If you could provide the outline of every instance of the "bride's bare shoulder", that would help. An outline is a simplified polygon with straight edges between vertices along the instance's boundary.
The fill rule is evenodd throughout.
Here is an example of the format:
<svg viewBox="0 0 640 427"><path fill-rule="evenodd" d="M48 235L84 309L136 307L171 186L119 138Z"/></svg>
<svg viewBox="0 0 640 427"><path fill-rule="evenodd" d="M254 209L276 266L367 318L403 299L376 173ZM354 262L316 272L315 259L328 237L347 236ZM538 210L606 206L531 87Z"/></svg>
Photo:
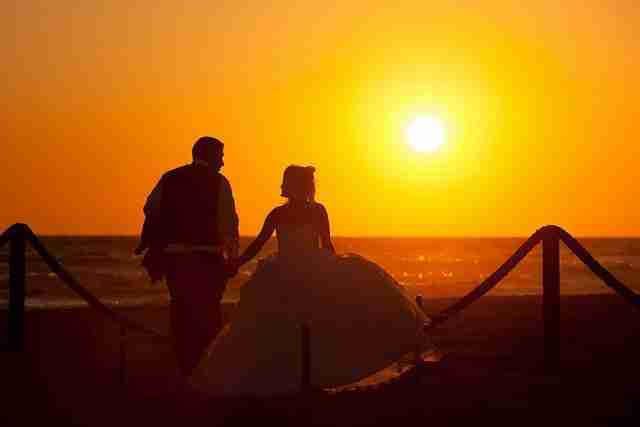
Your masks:
<svg viewBox="0 0 640 427"><path fill-rule="evenodd" d="M268 219L274 223L279 223L285 213L286 207L286 205L279 205L272 209L268 215Z"/></svg>
<svg viewBox="0 0 640 427"><path fill-rule="evenodd" d="M326 216L327 214L327 210L324 205L318 202L314 202L314 211L319 214L323 216Z"/></svg>

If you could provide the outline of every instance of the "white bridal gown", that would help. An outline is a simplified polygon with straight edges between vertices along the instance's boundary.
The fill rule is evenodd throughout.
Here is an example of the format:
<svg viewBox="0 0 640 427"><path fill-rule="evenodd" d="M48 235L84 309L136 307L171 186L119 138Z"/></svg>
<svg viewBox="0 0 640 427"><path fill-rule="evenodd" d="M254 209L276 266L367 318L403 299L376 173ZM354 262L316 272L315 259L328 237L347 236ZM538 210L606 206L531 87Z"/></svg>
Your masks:
<svg viewBox="0 0 640 427"><path fill-rule="evenodd" d="M427 341L422 326L427 318L398 283L378 265L355 254L338 256L319 248L317 236L311 225L290 225L278 227L279 253L261 261L254 274L241 290L241 298L231 322L210 345L191 378L193 386L213 395L273 395L300 391L302 360L300 324L307 324L310 330L311 382L314 387L335 387L355 382L388 366Z"/></svg>

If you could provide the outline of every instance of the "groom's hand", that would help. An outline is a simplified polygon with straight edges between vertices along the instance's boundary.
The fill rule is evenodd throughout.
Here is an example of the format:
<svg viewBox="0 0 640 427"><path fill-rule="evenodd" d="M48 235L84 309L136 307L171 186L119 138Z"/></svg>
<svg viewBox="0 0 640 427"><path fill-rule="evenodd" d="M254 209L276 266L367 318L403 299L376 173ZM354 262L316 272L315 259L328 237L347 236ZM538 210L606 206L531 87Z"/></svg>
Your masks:
<svg viewBox="0 0 640 427"><path fill-rule="evenodd" d="M143 253L147 248L147 247L144 243L140 243L136 248L134 251L134 255L138 255L137 256L144 254Z"/></svg>

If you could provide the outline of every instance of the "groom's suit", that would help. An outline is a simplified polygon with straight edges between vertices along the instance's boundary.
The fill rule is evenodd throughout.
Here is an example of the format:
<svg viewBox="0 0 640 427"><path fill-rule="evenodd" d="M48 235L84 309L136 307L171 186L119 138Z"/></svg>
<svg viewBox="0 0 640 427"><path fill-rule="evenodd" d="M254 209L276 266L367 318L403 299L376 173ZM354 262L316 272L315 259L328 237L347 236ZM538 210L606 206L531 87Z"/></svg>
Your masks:
<svg viewBox="0 0 640 427"><path fill-rule="evenodd" d="M165 276L171 297L171 324L177 358L183 374L189 376L209 342L216 336L222 325L220 301L228 279L228 274L224 257L230 251L235 254L238 244L238 220L231 188L226 178L206 165L197 162L166 172L147 199L144 209L145 219L139 248L149 248L143 262L153 281Z"/></svg>

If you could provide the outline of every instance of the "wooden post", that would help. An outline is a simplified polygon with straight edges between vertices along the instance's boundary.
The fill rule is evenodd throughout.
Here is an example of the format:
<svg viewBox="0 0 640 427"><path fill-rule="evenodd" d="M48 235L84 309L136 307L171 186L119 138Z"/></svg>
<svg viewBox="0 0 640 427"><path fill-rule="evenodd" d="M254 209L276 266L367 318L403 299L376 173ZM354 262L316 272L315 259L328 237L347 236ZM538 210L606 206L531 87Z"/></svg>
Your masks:
<svg viewBox="0 0 640 427"><path fill-rule="evenodd" d="M126 393L126 350L127 330L125 325L121 324L119 328L120 333L119 342L119 381L123 397Z"/></svg>
<svg viewBox="0 0 640 427"><path fill-rule="evenodd" d="M301 375L301 392L305 393L310 391L311 387L311 360L310 337L310 329L308 325L303 323L300 327L301 333L301 360L302 364L301 366L302 370Z"/></svg>
<svg viewBox="0 0 640 427"><path fill-rule="evenodd" d="M423 362L422 357L422 348L421 335L417 333L416 342L416 346L414 352L414 363L417 369L421 366ZM419 309L424 312L423 299L422 295L416 295L416 303ZM416 324L417 330L424 329L424 324L419 321L419 317L416 318L418 324Z"/></svg>
<svg viewBox="0 0 640 427"><path fill-rule="evenodd" d="M543 308L544 330L544 357L546 369L551 372L558 370L560 358L560 269L559 238L553 229L549 229L543 238Z"/></svg>
<svg viewBox="0 0 640 427"><path fill-rule="evenodd" d="M8 349L11 351L24 351L24 333L25 327L24 323L25 311L25 293L26 271L26 240L23 232L17 232L11 237L10 244L9 267L9 296L8 319Z"/></svg>

